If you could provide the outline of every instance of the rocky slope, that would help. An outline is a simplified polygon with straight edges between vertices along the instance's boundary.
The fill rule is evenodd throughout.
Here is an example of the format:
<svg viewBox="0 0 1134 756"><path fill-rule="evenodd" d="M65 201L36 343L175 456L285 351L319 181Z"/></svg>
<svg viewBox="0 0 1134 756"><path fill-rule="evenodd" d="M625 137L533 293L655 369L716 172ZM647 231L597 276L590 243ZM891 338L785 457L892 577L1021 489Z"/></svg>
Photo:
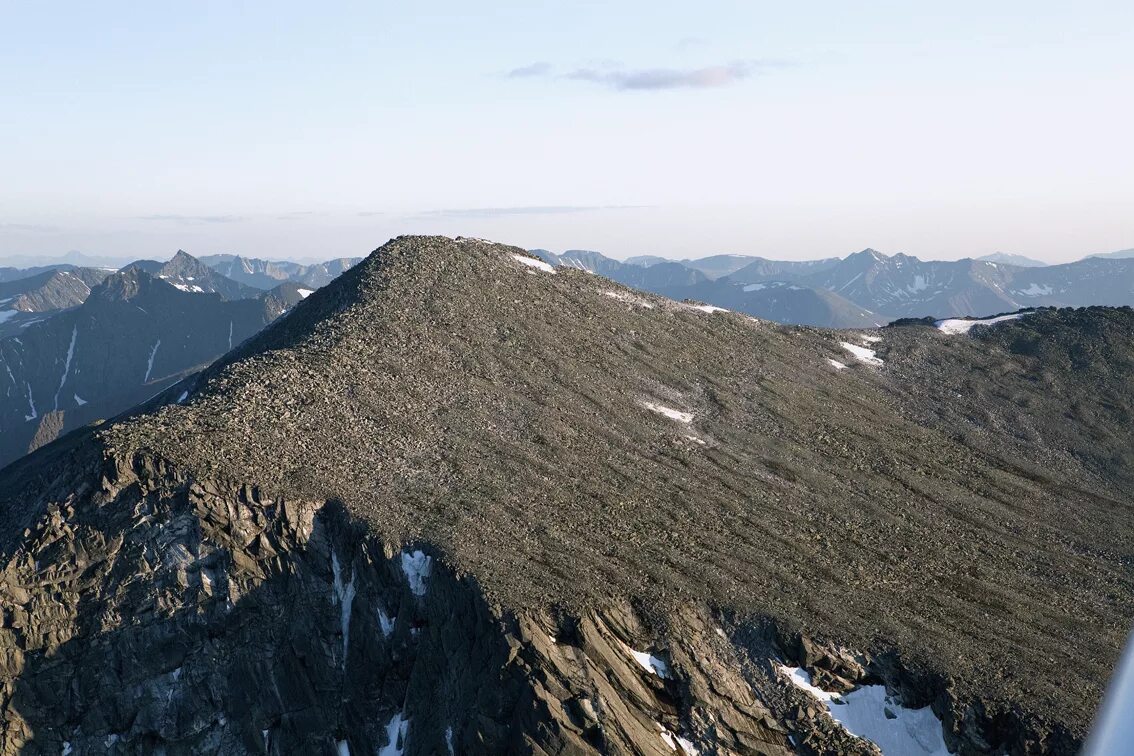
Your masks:
<svg viewBox="0 0 1134 756"><path fill-rule="evenodd" d="M852 712L899 731L902 753L1074 753L1132 619L1130 469L1134 313L1126 309L1044 311L957 334L918 321L858 334L782 326L632 291L575 268L552 269L513 247L433 237L396 239L191 381L163 393L132 417L64 437L0 472L0 742L5 752L328 753L875 753Z"/></svg>

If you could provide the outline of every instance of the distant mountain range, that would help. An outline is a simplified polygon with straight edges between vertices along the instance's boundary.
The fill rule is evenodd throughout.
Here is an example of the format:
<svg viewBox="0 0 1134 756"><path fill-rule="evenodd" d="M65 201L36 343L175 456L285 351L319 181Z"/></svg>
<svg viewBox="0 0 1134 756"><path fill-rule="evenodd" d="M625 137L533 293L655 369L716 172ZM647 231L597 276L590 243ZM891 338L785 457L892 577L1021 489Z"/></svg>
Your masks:
<svg viewBox="0 0 1134 756"><path fill-rule="evenodd" d="M538 248L532 252L552 264L581 268L629 286L655 292L674 299L691 299L780 322L841 328L881 325L902 317L982 316L1040 306L1134 305L1134 257L1119 253L1085 258L1077 262L1050 266L1000 253L983 260L926 261L904 254L886 255L870 248L846 257L807 261L781 261L734 255L719 255L698 260L666 261L653 257L641 257L619 262L592 251L570 250L558 255ZM1014 259L1015 265L996 261Z"/></svg>
<svg viewBox="0 0 1134 756"><path fill-rule="evenodd" d="M287 261L272 261L229 255L202 256L201 261L223 276L248 286L260 289L270 289L285 281L292 281L316 289L325 285L359 262L361 258L341 258L324 262L305 265Z"/></svg>

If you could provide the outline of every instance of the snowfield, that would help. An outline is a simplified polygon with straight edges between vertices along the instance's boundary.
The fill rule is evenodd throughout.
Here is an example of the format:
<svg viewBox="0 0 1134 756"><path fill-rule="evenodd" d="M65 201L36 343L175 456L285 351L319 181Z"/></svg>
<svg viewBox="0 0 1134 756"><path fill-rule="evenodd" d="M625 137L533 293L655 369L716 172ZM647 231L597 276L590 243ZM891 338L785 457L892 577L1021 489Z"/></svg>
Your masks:
<svg viewBox="0 0 1134 756"><path fill-rule="evenodd" d="M845 694L827 692L812 685L810 675L802 668L779 665L777 670L798 688L824 703L832 718L852 735L868 740L878 746L884 756L948 756L949 752L944 741L941 723L929 706L919 709L905 708L891 699L882 685L865 685Z"/></svg>
<svg viewBox="0 0 1134 756"><path fill-rule="evenodd" d="M1030 313L1022 312L982 319L949 319L939 320L934 323L935 327L948 335L967 334L974 326L987 326L1002 322L1018 319Z"/></svg>
<svg viewBox="0 0 1134 756"><path fill-rule="evenodd" d="M548 273L554 274L555 270L551 265L544 261L535 258L513 253L512 257L519 262L532 268Z"/></svg>

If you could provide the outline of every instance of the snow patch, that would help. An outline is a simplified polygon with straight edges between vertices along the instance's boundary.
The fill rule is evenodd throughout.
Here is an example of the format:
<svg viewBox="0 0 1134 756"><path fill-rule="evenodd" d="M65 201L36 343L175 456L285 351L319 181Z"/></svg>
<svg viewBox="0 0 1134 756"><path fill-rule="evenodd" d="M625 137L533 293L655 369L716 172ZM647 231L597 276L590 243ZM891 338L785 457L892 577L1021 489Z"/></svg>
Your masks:
<svg viewBox="0 0 1134 756"><path fill-rule="evenodd" d="M802 668L777 665L779 672L788 678L792 684L824 703L831 717L851 734L869 741L878 746L884 756L948 756L949 752L944 741L941 723L930 707L911 709L903 707L888 695L884 685L864 685L846 694L831 693L812 685L810 675Z"/></svg>
<svg viewBox="0 0 1134 756"><path fill-rule="evenodd" d="M31 421L38 418L37 410L34 402L32 390L29 382L25 381L30 411L30 415L25 415L25 421Z"/></svg>
<svg viewBox="0 0 1134 756"><path fill-rule="evenodd" d="M75 402L77 406L85 406L88 402L82 399L79 395L75 394L73 397Z"/></svg>
<svg viewBox="0 0 1134 756"><path fill-rule="evenodd" d="M648 309L654 309L654 304L625 292L613 291L603 291L604 295L625 303L630 304Z"/></svg>
<svg viewBox="0 0 1134 756"><path fill-rule="evenodd" d="M828 358L828 361L835 369L839 371L847 369L848 367L847 365L839 361L834 359Z"/></svg>
<svg viewBox="0 0 1134 756"><path fill-rule="evenodd" d="M349 631L351 610L356 591L355 586L355 575L352 573L349 583L343 584L341 569L336 553L332 552L333 592L332 597L333 603L341 605L341 630L343 638L343 659L345 665L349 642Z"/></svg>
<svg viewBox="0 0 1134 756"><path fill-rule="evenodd" d="M380 627L384 637L388 639L393 634L396 622L396 617L391 617L387 615L383 608L379 605L377 612Z"/></svg>
<svg viewBox="0 0 1134 756"><path fill-rule="evenodd" d="M350 751L349 746L347 741L341 740L342 741L337 741L336 746L338 756L350 756Z"/></svg>
<svg viewBox="0 0 1134 756"><path fill-rule="evenodd" d="M77 325L73 329L71 340L65 358L65 362L62 377L54 399L54 408L57 412L59 408L59 396L68 377L70 368L74 354L77 337Z"/></svg>
<svg viewBox="0 0 1134 756"><path fill-rule="evenodd" d="M184 292L191 293L204 293L204 289L196 285L189 285L171 282L170 282L172 286Z"/></svg>
<svg viewBox="0 0 1134 756"><path fill-rule="evenodd" d="M418 550L411 553L403 551L401 555L401 566L412 592L418 596L424 596L427 591L426 580L430 577L433 558Z"/></svg>
<svg viewBox="0 0 1134 756"><path fill-rule="evenodd" d="M669 407L651 402L642 402L643 406L650 411L663 415L671 419L684 423L691 423L694 418L692 413L683 412Z"/></svg>
<svg viewBox="0 0 1134 756"><path fill-rule="evenodd" d="M692 742L688 739L672 733L660 723L654 722L660 731L660 737L669 747L672 751L677 752L679 749L686 756L699 756L699 751Z"/></svg>
<svg viewBox="0 0 1134 756"><path fill-rule="evenodd" d="M629 652L643 669L656 675L661 678L665 679L669 679L669 673L668 666L665 661L647 652L642 652L628 648Z"/></svg>
<svg viewBox="0 0 1134 756"><path fill-rule="evenodd" d="M767 285L762 283L754 283L743 286L743 291L748 292L759 291L767 288Z"/></svg>
<svg viewBox="0 0 1134 756"><path fill-rule="evenodd" d="M181 393L176 401L179 404L184 402L189 396L189 392L186 390Z"/></svg>
<svg viewBox="0 0 1134 756"><path fill-rule="evenodd" d="M451 726L447 726L445 733L445 740L448 752L450 756L454 756L455 750L453 740L453 730Z"/></svg>
<svg viewBox="0 0 1134 756"><path fill-rule="evenodd" d="M386 727L388 744L378 750L378 756L400 756L404 753L406 737L408 728L408 719L403 718L403 712L397 712L391 719Z"/></svg>
<svg viewBox="0 0 1134 756"><path fill-rule="evenodd" d="M555 269L545 261L523 255L513 253L512 257L519 262L532 268L548 273L555 274Z"/></svg>
<svg viewBox="0 0 1134 756"><path fill-rule="evenodd" d="M728 309L711 305L695 305L691 308L707 313L722 312L729 312Z"/></svg>
<svg viewBox="0 0 1134 756"><path fill-rule="evenodd" d="M1024 296L1038 296L1049 295L1053 293L1052 287L1048 285L1044 285L1042 286L1033 282L1029 286L1027 289L1021 290L1015 293Z"/></svg>
<svg viewBox="0 0 1134 756"><path fill-rule="evenodd" d="M306 289L297 289L297 293L302 299L306 299L309 296L314 293L314 290Z"/></svg>
<svg viewBox="0 0 1134 756"><path fill-rule="evenodd" d="M936 321L934 325L944 333L952 335L968 333L974 326L986 326L1020 318L1030 313L1022 312L989 318L979 319L946 319Z"/></svg>
<svg viewBox="0 0 1134 756"><path fill-rule="evenodd" d="M14 317L20 313L16 310L0 310L0 324L1 324Z"/></svg>
<svg viewBox="0 0 1134 756"><path fill-rule="evenodd" d="M161 344L161 340L159 338L153 347L149 356L146 372L143 381L145 384L149 379L152 370L154 361L157 351Z"/></svg>
<svg viewBox="0 0 1134 756"><path fill-rule="evenodd" d="M856 359L867 364L878 366L884 365L884 361L876 357L875 351L861 346L852 344L848 342L840 342L841 346L853 355Z"/></svg>

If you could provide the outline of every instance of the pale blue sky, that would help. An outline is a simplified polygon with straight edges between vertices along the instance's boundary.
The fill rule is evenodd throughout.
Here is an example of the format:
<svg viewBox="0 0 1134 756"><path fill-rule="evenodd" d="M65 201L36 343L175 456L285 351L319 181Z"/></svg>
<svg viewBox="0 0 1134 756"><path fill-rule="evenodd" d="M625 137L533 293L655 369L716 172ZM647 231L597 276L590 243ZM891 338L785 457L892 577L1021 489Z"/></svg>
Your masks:
<svg viewBox="0 0 1134 756"><path fill-rule="evenodd" d="M129 257L224 251L266 257L324 257L362 254L395 234L429 232L483 236L527 246L594 248L619 257L649 253L678 256L739 252L794 259L847 253L866 246L944 259L1008 250L1054 261L1134 245L1134 52L1134 4L1127 2L796 2L614 2L242 3L0 2L0 256L83 251Z"/></svg>

